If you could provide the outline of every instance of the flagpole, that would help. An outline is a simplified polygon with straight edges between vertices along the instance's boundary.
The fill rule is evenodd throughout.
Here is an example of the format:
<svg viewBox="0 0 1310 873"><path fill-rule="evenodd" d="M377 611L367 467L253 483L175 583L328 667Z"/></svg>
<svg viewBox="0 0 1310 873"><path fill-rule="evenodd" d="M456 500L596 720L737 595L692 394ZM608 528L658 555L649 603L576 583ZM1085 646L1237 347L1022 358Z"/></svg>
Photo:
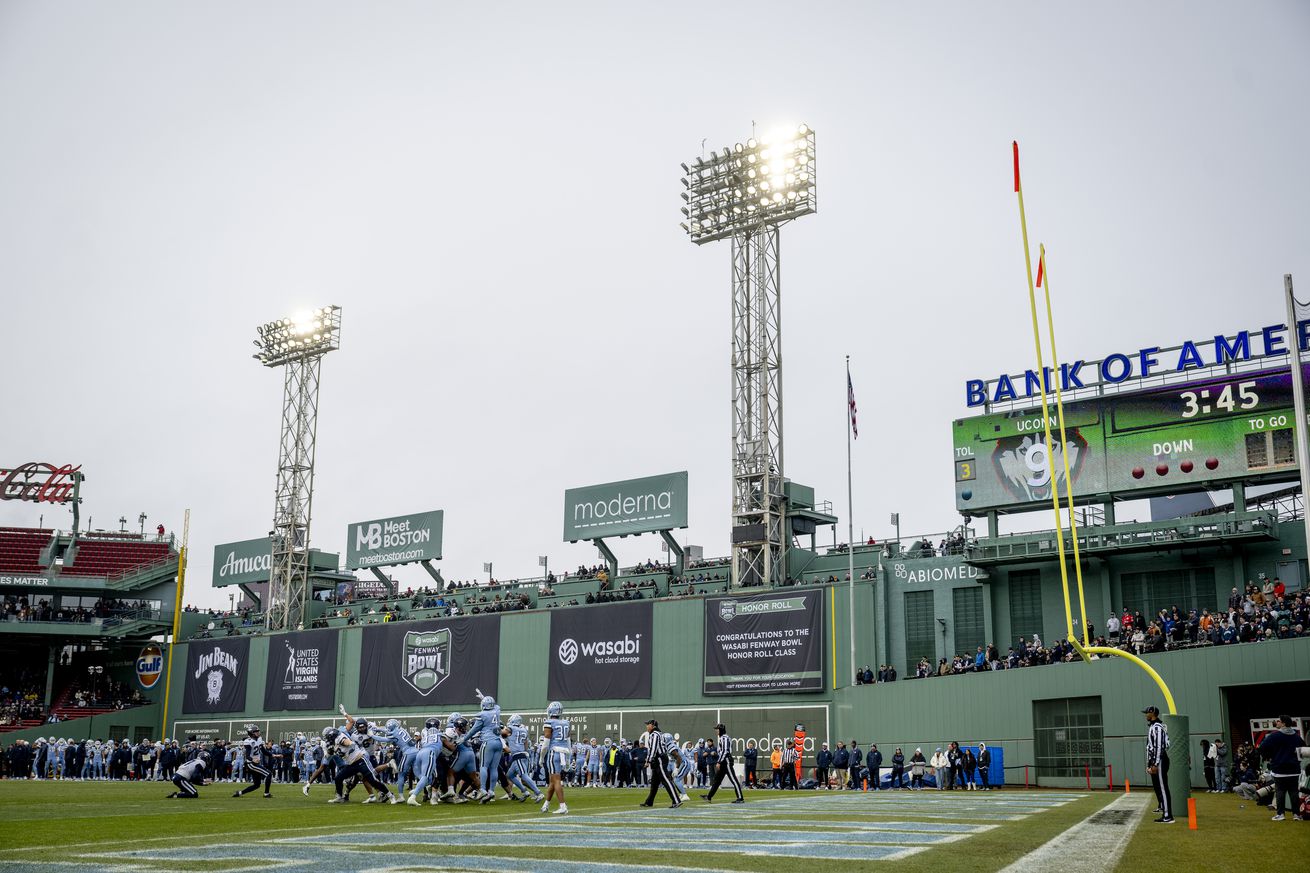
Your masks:
<svg viewBox="0 0 1310 873"><path fill-rule="evenodd" d="M853 393L849 365L849 355L846 355L846 373L848 380L848 398L846 414L848 491L848 613L851 663L849 676L853 685L856 665L854 606L853 537L853 505L852 482L852 435L851 404Z"/></svg>

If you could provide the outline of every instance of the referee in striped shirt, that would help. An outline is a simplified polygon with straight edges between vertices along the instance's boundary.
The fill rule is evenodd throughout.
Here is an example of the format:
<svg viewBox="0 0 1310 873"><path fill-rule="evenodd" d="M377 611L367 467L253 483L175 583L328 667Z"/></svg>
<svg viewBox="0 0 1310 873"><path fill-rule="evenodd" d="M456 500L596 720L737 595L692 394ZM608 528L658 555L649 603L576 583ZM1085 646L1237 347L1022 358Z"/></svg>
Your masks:
<svg viewBox="0 0 1310 873"><path fill-rule="evenodd" d="M650 786L647 800L640 806L651 807L661 785L666 791L671 801L671 808L679 808L681 803L671 784L668 774L669 759L667 746L656 720L652 719L645 722L646 730L644 741L650 773Z"/></svg>
<svg viewBox="0 0 1310 873"><path fill-rule="evenodd" d="M736 798L732 803L745 803L739 779L736 775L731 750L731 738L726 731L726 727L723 723L715 724L715 729L718 735L716 741L717 762L712 784L708 793L700 796L707 802L711 802L714 795L726 776L736 794Z"/></svg>
<svg viewBox="0 0 1310 873"><path fill-rule="evenodd" d="M1152 705L1143 710L1148 723L1146 751L1147 766L1159 804L1160 817L1154 820L1158 823L1174 823L1171 796L1168 782L1169 762L1168 750L1169 746L1168 730L1160 719L1158 707Z"/></svg>
<svg viewBox="0 0 1310 873"><path fill-rule="evenodd" d="M797 761L799 757L799 751L795 748L793 739L788 739L781 755L781 785L783 789L790 788L795 791L798 787L795 774Z"/></svg>

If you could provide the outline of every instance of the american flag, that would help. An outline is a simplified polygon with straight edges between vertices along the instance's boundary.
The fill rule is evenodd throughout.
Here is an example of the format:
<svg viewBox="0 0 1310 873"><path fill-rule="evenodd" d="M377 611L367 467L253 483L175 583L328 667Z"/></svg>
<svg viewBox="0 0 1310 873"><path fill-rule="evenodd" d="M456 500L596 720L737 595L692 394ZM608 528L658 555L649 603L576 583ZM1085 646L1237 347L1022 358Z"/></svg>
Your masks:
<svg viewBox="0 0 1310 873"><path fill-rule="evenodd" d="M853 389L853 384L848 371L848 402L851 426L854 437L858 440L857 412L856 401Z"/></svg>

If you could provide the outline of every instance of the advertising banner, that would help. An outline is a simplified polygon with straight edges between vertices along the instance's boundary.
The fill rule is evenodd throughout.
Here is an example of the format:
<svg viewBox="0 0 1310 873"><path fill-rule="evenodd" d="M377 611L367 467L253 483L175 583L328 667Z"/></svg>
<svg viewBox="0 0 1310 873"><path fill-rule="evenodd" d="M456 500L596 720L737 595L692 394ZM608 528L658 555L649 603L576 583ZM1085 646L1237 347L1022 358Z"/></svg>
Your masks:
<svg viewBox="0 0 1310 873"><path fill-rule="evenodd" d="M548 696L554 700L610 700L651 698L653 605L649 600L592 607L554 610L551 615L550 656L548 675Z"/></svg>
<svg viewBox="0 0 1310 873"><path fill-rule="evenodd" d="M335 705L336 670L339 632L335 628L282 634L270 638L265 687L264 709L268 711L289 710L331 710Z"/></svg>
<svg viewBox="0 0 1310 873"><path fill-rule="evenodd" d="M498 615L370 625L363 629L360 665L360 706L364 708L456 704L466 704L477 701L476 689L495 697L498 682L500 619Z"/></svg>
<svg viewBox="0 0 1310 873"><path fill-rule="evenodd" d="M706 598L705 603L704 694L729 694L822 691L824 681L822 651L822 600L820 590L742 597Z"/></svg>
<svg viewBox="0 0 1310 873"><path fill-rule="evenodd" d="M388 566L441 558L444 510L433 511L353 523L347 527L347 568L351 570L374 567Z"/></svg>
<svg viewBox="0 0 1310 873"><path fill-rule="evenodd" d="M564 513L564 541L573 542L612 536L622 536L688 527L688 473L684 471L675 473L566 490Z"/></svg>
<svg viewBox="0 0 1310 873"><path fill-rule="evenodd" d="M197 640L187 644L187 670L184 679L183 713L214 713L243 711L246 707L247 675L250 638L245 635L217 640Z"/></svg>
<svg viewBox="0 0 1310 873"><path fill-rule="evenodd" d="M212 586L217 587L232 585L268 582L271 571L271 541L266 537L217 545L214 552Z"/></svg>

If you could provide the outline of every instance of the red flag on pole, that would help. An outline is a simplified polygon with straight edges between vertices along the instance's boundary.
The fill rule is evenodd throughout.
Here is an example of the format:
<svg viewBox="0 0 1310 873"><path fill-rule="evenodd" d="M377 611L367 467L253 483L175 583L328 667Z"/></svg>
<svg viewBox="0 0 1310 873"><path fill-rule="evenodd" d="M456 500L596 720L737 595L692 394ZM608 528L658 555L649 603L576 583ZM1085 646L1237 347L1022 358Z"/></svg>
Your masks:
<svg viewBox="0 0 1310 873"><path fill-rule="evenodd" d="M1039 258L1039 265L1036 280L1036 287L1041 288L1044 274L1044 253Z"/></svg>

